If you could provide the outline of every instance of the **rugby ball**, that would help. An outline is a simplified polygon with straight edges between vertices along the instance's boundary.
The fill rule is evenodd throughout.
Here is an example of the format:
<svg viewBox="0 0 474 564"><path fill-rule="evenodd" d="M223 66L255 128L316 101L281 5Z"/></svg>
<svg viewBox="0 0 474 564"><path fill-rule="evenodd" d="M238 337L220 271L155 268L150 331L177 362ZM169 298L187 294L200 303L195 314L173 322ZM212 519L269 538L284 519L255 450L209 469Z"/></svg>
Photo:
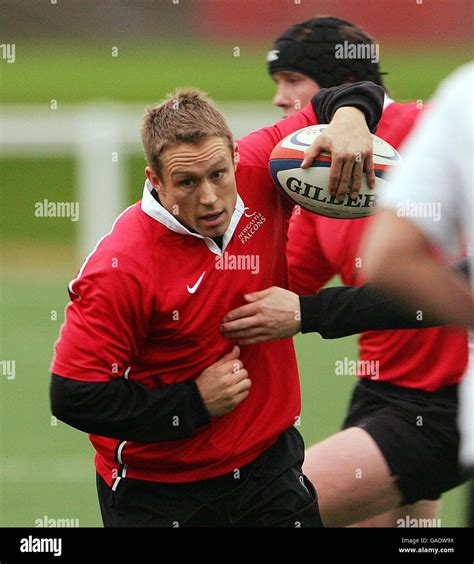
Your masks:
<svg viewBox="0 0 474 564"><path fill-rule="evenodd" d="M353 200L347 194L341 202L331 196L328 190L329 170L331 163L331 155L325 152L320 153L309 168L301 170L300 166L304 158L304 152L312 143L328 126L327 123L303 128L289 135L283 139L274 147L269 160L269 167L272 178L277 187L296 204L313 213L333 218L350 219L365 217L371 214L377 199L377 194L382 190L387 182L386 177L392 167L400 165L402 160L398 152L388 143L376 135L373 135L373 159L376 184L373 189L368 188L365 173L362 180L361 187L358 197Z"/></svg>

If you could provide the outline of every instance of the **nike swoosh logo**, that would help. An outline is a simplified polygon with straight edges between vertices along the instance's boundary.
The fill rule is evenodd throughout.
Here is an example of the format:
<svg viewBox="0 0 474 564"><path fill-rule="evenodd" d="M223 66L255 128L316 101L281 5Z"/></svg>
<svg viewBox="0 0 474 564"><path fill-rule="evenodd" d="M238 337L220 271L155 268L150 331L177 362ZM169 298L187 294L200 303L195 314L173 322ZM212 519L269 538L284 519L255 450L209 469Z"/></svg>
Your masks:
<svg viewBox="0 0 474 564"><path fill-rule="evenodd" d="M188 284L187 289L190 294L194 294L198 288L206 272L205 270L200 277L194 285L195 286L190 287Z"/></svg>

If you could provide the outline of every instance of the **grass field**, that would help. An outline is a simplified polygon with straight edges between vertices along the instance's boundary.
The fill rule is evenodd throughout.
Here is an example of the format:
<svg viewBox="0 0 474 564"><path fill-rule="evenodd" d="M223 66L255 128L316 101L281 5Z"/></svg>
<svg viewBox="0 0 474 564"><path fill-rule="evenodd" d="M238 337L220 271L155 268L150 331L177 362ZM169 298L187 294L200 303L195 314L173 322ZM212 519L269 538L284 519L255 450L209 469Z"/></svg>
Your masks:
<svg viewBox="0 0 474 564"><path fill-rule="evenodd" d="M43 102L48 105L51 99L57 100L59 109L63 103L81 101L87 99L110 99L123 101L156 100L177 86L192 85L206 90L217 100L270 100L273 92L272 82L266 71L266 54L271 47L265 43L241 45L239 57L234 56L234 45L212 45L201 42L187 43L141 43L123 40L118 47L118 56L112 57L112 43L85 45L81 43L63 43L56 40L51 42L22 43L18 48L15 64L2 66L2 84L0 102ZM382 45L380 49L381 69L389 73L385 80L393 96L402 99L427 99L438 82L458 65L472 58L472 45L448 45L441 47L414 44L403 48L398 45Z"/></svg>
<svg viewBox="0 0 474 564"><path fill-rule="evenodd" d="M67 201L74 199L76 174L73 158L39 158L33 154L27 158L0 158L1 284L0 290L1 340L0 359L16 361L16 378L0 377L0 526L32 526L42 517L79 519L81 526L100 526L100 521L94 485L93 451L85 435L51 419L48 400L49 364L67 300L66 284L78 267L73 259L77 225L66 219L47 221L34 217L34 202L44 199ZM111 45L49 44L22 45L15 64L2 66L1 103L38 102L49 106L51 98L58 100L58 112L65 103L94 99L135 100L157 100L177 85L191 84L207 90L218 100L271 100L273 88L265 70L265 56L268 46L242 46L240 58L233 57L231 46L184 45L170 47L157 44L121 44L118 58L111 58ZM334 361L342 357L357 358L356 338L324 342L315 335L296 339L302 378L303 406L301 430L308 445L337 431L353 384L352 378L334 376ZM469 49L458 46L449 49L408 51L397 48L381 49L382 67L390 72L387 82L393 95L401 100L427 98L440 79L472 55ZM442 520L444 526L464 526L463 487L445 495ZM138 155L128 162L129 201L138 200L142 185L143 158Z"/></svg>
<svg viewBox="0 0 474 564"><path fill-rule="evenodd" d="M66 267L58 270L52 259L37 254L36 259L30 255L30 269L12 267L26 258L26 254L17 261L13 260L3 277L0 309L3 332L0 359L16 359L16 378L0 377L1 441L0 468L0 526L34 526L36 520L44 517L79 519L80 526L101 526L94 484L93 449L85 435L51 419L48 396L49 370L53 343L57 336L67 299L66 284L71 275ZM302 379L303 407L300 429L308 445L336 431L343 417L349 394L353 385L353 378L334 375L335 360L345 356L356 358L356 340L352 338L323 342L317 335L308 335L297 338L297 349ZM464 526L462 487L445 495L442 516L443 526ZM67 262L67 247L60 247L54 251ZM40 264L34 269L35 259Z"/></svg>
<svg viewBox="0 0 474 564"><path fill-rule="evenodd" d="M182 44L175 45L128 42L121 43L118 57L112 57L110 44L88 46L80 43L40 42L34 44L22 43L15 64L2 66L0 103L39 103L48 108L52 99L57 101L59 113L66 103L95 100L144 101L156 101L178 85L193 85L208 91L217 101L232 101L271 100L274 92L273 83L266 72L265 57L268 46L262 44L241 46L240 57L234 57L232 45ZM47 198L51 201L71 201L74 197L76 165L72 157L38 158L34 153L25 158L0 158L0 234L4 240L73 242L77 225L66 219L49 222L31 219L34 202ZM457 66L471 58L472 50L469 46L458 45L442 48L381 46L381 66L390 73L385 80L392 96L399 100L427 100L440 80ZM142 186L143 158L130 158L129 175L131 201L138 199Z"/></svg>

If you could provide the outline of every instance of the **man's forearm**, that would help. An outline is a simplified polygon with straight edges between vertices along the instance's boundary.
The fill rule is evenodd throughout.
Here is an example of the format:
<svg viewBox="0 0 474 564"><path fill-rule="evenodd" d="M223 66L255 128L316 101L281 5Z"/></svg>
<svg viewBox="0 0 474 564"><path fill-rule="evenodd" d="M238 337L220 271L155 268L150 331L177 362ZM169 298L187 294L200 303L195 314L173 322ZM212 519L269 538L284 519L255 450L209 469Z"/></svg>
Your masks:
<svg viewBox="0 0 474 564"><path fill-rule="evenodd" d="M324 289L314 296L300 296L301 318L301 333L316 332L328 339L344 337L350 335L372 330L417 329L426 328L441 325L432 315L428 317L418 308L404 306L403 308L394 300L390 299L380 290L369 284L360 287L346 286ZM443 270L454 272L457 276L468 278L468 258L463 258L451 264L450 269Z"/></svg>
<svg viewBox="0 0 474 564"><path fill-rule="evenodd" d="M192 436L200 426L209 423L209 416L200 396L197 386L193 381L189 381L152 390L136 382L122 378L108 382L80 382L53 374L51 385L51 406L53 414L65 423L82 431L96 435L142 443L183 439Z"/></svg>
<svg viewBox="0 0 474 564"><path fill-rule="evenodd" d="M301 333L318 332L323 338L330 339L339 338L371 330L417 329L431 327L437 324L434 321L423 317L419 319L415 310L402 312L397 303L389 299L377 289L369 285L359 287L345 286L324 289L314 296L300 296L301 318Z"/></svg>
<svg viewBox="0 0 474 564"><path fill-rule="evenodd" d="M316 114L320 123L329 123L338 108L350 106L360 110L364 113L368 127L373 134L375 132L383 112L384 94L383 88L371 82L365 81L356 83L346 84L335 87L323 89L312 98L312 104Z"/></svg>
<svg viewBox="0 0 474 564"><path fill-rule="evenodd" d="M429 254L403 257L403 269L396 268L397 261L387 261L382 272L373 278L373 283L382 288L386 292L397 296L397 300L403 300L412 307L429 314L431 318L443 324L452 323L474 327L474 303L469 285L465 279L449 271Z"/></svg>
<svg viewBox="0 0 474 564"><path fill-rule="evenodd" d="M420 227L408 219L400 216L390 209L382 209L374 219L366 238L362 259L366 276L370 283L376 285L398 300L404 301L443 323L454 323L474 327L474 310L472 294L468 285L464 278L447 270L433 255L430 241Z"/></svg>

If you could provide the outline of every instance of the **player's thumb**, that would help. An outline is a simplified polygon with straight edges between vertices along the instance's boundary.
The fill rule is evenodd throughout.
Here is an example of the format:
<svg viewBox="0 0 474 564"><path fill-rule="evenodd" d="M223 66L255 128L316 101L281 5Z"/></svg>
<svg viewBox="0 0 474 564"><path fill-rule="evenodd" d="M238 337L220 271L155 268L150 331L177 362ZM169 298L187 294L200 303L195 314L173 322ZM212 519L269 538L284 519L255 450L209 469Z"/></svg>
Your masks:
<svg viewBox="0 0 474 564"><path fill-rule="evenodd" d="M244 299L248 302L255 302L263 298L269 294L270 288L264 290L256 292L250 293L244 295Z"/></svg>
<svg viewBox="0 0 474 564"><path fill-rule="evenodd" d="M238 346L234 346L231 352L222 357L219 362L220 364L228 361L233 360L238 358L240 354L240 349Z"/></svg>

